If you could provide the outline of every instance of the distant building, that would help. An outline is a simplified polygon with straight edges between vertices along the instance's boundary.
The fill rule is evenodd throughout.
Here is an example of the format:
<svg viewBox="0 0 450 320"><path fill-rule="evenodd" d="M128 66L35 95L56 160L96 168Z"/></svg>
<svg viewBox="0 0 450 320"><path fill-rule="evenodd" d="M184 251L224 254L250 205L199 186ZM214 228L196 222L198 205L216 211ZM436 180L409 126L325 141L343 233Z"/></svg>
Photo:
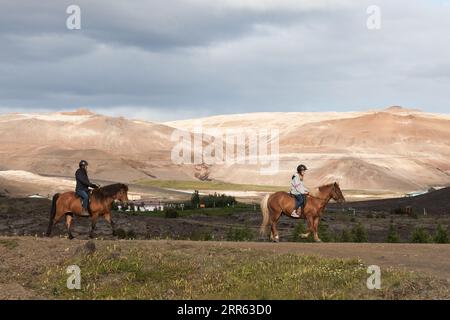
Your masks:
<svg viewBox="0 0 450 320"><path fill-rule="evenodd" d="M408 197L414 197L422 195L428 193L428 190L419 190L421 191L416 191L408 193L404 196Z"/></svg>
<svg viewBox="0 0 450 320"><path fill-rule="evenodd" d="M28 196L28 198L47 198L47 197L37 194L32 195Z"/></svg>
<svg viewBox="0 0 450 320"><path fill-rule="evenodd" d="M164 210L165 204L158 201L142 201L138 203L130 203L126 211L127 212L131 211L131 207L133 206L135 212L147 212L160 211ZM118 210L121 211L125 211L121 208L124 206L118 205Z"/></svg>

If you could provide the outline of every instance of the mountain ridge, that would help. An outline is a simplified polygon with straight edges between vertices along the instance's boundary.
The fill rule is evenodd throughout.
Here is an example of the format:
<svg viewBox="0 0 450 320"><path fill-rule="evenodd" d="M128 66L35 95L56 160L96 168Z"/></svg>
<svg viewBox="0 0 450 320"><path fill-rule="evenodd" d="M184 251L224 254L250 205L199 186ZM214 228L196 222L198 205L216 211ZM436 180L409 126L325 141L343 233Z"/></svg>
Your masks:
<svg viewBox="0 0 450 320"><path fill-rule="evenodd" d="M215 116L189 120L183 120L160 123L122 117L104 116L83 108L77 110L48 113L12 113L0 115L0 169L5 170L24 170L40 174L72 175L80 158L90 161L91 175L107 180L133 181L141 179L194 180L206 176L210 179L228 182L276 185L288 185L290 176L300 162L310 167L306 179L307 184L315 186L337 180L347 189L394 190L410 191L437 185L450 185L450 115L431 114L418 110L393 106L385 109L353 112L291 113L273 112ZM195 164L178 165L171 161L171 152L176 143L171 136L175 129L191 132L198 124L206 129L251 128L276 128L280 131L279 172L271 176L262 176L259 170L262 165L234 164L229 166L217 164L202 166Z"/></svg>

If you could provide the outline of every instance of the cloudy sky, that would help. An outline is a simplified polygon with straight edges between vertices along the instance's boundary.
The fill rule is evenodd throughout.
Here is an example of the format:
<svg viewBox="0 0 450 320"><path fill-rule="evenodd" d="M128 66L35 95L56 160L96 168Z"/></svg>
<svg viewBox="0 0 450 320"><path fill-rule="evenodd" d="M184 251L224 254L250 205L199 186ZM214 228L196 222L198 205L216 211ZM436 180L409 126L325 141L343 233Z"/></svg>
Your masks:
<svg viewBox="0 0 450 320"><path fill-rule="evenodd" d="M0 112L68 110L85 107L101 113L162 121L217 114L265 111L349 111L400 105L432 112L450 113L450 1L426 0L335 1L309 0L86 0L0 0ZM67 6L75 4L81 8L81 30L70 30L66 28ZM381 30L367 29L367 7L374 4L381 8Z"/></svg>

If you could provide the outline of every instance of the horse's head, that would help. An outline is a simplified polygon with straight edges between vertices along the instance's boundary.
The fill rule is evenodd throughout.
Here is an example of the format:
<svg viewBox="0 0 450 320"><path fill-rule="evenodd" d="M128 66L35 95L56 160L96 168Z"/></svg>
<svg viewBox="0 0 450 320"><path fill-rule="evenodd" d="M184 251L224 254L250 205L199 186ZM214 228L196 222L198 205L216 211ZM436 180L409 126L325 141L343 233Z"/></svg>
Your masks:
<svg viewBox="0 0 450 320"><path fill-rule="evenodd" d="M93 194L97 199L101 201L106 200L110 200L114 201L117 200L121 202L128 202L128 196L127 194L128 190L128 186L125 184L119 183L115 183L117 184L108 185L95 190L94 190Z"/></svg>
<svg viewBox="0 0 450 320"><path fill-rule="evenodd" d="M331 196L333 200L340 204L344 203L346 201L344 196L343 195L339 185L339 183L335 182L332 186L331 192Z"/></svg>
<svg viewBox="0 0 450 320"><path fill-rule="evenodd" d="M119 190L115 196L115 199L119 201L124 203L128 203L128 186L125 184L120 184L120 186Z"/></svg>

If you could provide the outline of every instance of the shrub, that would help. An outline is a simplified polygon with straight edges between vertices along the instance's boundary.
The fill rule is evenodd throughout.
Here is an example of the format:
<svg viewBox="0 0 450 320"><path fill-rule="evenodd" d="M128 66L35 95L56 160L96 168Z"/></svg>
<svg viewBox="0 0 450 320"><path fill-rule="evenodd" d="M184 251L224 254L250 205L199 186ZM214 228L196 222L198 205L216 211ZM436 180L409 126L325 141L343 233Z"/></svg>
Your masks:
<svg viewBox="0 0 450 320"><path fill-rule="evenodd" d="M119 228L115 230L115 235L120 239L135 239L136 237L135 231L131 229L129 230L125 230L121 228Z"/></svg>
<svg viewBox="0 0 450 320"><path fill-rule="evenodd" d="M352 236L350 232L346 229L344 229L344 231L343 229L339 238L339 241L342 242L352 242Z"/></svg>
<svg viewBox="0 0 450 320"><path fill-rule="evenodd" d="M334 238L332 231L330 231L329 227L327 224L323 223L319 223L318 230L318 234L320 239L324 242L333 242Z"/></svg>
<svg viewBox="0 0 450 320"><path fill-rule="evenodd" d="M133 229L129 229L131 230L126 231L126 238L129 239L135 239L136 237L135 231Z"/></svg>
<svg viewBox="0 0 450 320"><path fill-rule="evenodd" d="M165 217L168 218L176 218L178 217L178 213L176 209L172 208L166 208L164 211Z"/></svg>
<svg viewBox="0 0 450 320"><path fill-rule="evenodd" d="M121 228L117 228L115 231L115 235L120 239L125 239L126 237L126 232L125 230Z"/></svg>
<svg viewBox="0 0 450 320"><path fill-rule="evenodd" d="M199 190L195 190L191 197L191 203L193 208L197 208L200 202Z"/></svg>
<svg viewBox="0 0 450 320"><path fill-rule="evenodd" d="M421 227L419 227L415 229L411 237L411 242L414 243L429 243L430 241L430 236L427 231L423 228Z"/></svg>
<svg viewBox="0 0 450 320"><path fill-rule="evenodd" d="M447 230L448 229L440 224L438 224L436 232L433 239L435 243L449 243L449 238Z"/></svg>
<svg viewBox="0 0 450 320"><path fill-rule="evenodd" d="M352 239L353 242L359 242L357 243L364 242L368 242L368 238L366 229L359 223L357 224L359 225L354 226L351 231Z"/></svg>
<svg viewBox="0 0 450 320"><path fill-rule="evenodd" d="M293 231L292 235L293 241L300 242L312 242L313 240L312 232L310 235L307 239L302 238L300 235L306 233L306 229L305 224L301 219L296 225Z"/></svg>
<svg viewBox="0 0 450 320"><path fill-rule="evenodd" d="M196 230L192 231L189 237L190 240L197 241L210 241L214 239L214 237L211 231L207 230Z"/></svg>
<svg viewBox="0 0 450 320"><path fill-rule="evenodd" d="M254 239L254 233L248 226L241 228L230 228L225 238L229 241L250 241Z"/></svg>
<svg viewBox="0 0 450 320"><path fill-rule="evenodd" d="M399 243L400 241L400 237L398 233L396 231L393 224L391 224L389 228L388 235L386 241L389 243Z"/></svg>

